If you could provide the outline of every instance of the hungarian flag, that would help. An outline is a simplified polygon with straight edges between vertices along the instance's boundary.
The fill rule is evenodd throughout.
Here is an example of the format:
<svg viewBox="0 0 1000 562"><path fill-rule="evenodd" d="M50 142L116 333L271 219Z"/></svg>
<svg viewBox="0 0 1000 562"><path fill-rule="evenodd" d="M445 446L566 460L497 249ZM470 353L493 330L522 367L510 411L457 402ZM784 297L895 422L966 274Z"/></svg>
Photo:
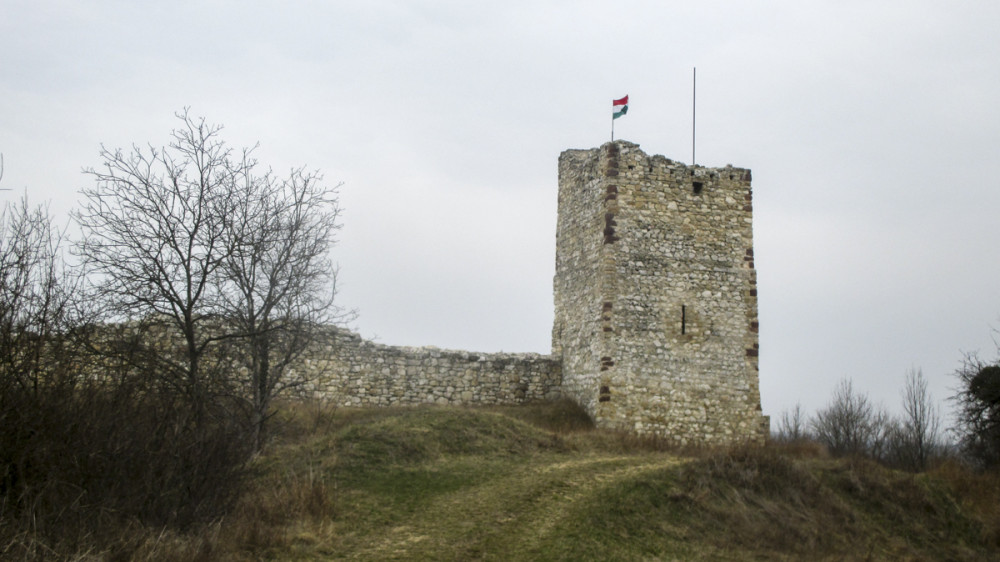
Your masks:
<svg viewBox="0 0 1000 562"><path fill-rule="evenodd" d="M626 114L628 110L628 94L622 98L613 100L613 119L616 119Z"/></svg>

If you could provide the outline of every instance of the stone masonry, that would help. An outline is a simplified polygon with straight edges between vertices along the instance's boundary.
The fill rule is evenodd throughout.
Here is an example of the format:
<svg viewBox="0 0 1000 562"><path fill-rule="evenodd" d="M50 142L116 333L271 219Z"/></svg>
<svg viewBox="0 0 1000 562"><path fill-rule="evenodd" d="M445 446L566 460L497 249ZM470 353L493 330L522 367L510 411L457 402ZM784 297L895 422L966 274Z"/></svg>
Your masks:
<svg viewBox="0 0 1000 562"><path fill-rule="evenodd" d="M296 368L305 370L313 392L341 406L357 407L419 404L516 404L560 398L561 373L560 364L550 356L531 353L478 353L437 349L433 347L404 347L383 345L364 340L358 335L348 331L334 329L332 337L320 338L323 342L309 352Z"/></svg>
<svg viewBox="0 0 1000 562"><path fill-rule="evenodd" d="M600 426L656 435L681 444L759 441L766 435L767 419L761 414L758 384L758 331L756 274L753 260L751 175L749 169L691 166L643 153L635 143L617 141L592 150L566 150L559 159L559 203L554 297L553 357L562 360L563 393L582 404Z"/></svg>
<svg viewBox="0 0 1000 562"><path fill-rule="evenodd" d="M763 441L769 420L761 414L758 381L758 329L756 275L753 256L751 172L744 168L687 166L660 156L648 156L634 143L616 141L590 150L566 150L560 157L552 354L490 354L378 345L339 329L296 367L314 376L314 392L344 406L384 406L402 404L515 404L568 396L582 405L599 426L655 436L680 444L721 444Z"/></svg>

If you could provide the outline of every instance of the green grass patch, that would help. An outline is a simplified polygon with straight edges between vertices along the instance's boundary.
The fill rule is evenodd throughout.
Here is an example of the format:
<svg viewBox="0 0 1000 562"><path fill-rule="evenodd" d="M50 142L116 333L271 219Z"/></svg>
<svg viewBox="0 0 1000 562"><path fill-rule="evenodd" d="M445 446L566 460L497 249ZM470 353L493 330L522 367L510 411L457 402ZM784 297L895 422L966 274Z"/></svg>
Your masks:
<svg viewBox="0 0 1000 562"><path fill-rule="evenodd" d="M776 448L678 452L659 441L594 429L574 404L565 402L518 407L470 408L428 407L358 410L286 405L274 419L275 438L252 466L252 486L227 516L185 536L139 526L125 530L113 550L87 549L85 558L122 560L505 560L858 560L862 559L995 560L1000 479L979 476L954 466L923 475L896 472L870 463L798 456Z"/></svg>

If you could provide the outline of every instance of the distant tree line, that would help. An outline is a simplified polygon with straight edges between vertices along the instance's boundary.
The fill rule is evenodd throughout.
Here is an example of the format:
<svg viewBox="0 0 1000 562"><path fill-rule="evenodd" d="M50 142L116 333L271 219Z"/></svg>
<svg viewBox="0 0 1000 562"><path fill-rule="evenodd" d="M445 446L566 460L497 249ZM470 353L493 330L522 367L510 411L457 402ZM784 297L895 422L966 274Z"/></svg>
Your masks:
<svg viewBox="0 0 1000 562"><path fill-rule="evenodd" d="M177 115L180 123L167 147L133 145L130 150L100 148L100 166L84 169L94 183L82 191L83 203L71 213L80 235L71 240L43 206L31 206L26 197L0 210L0 539L21 533L67 541L96 534L117 522L132 521L183 528L225 512L237 496L248 459L265 445L274 398L308 383L289 366L325 332L314 328L343 321L345 312L335 305L336 270L329 254L340 226L337 188L326 186L317 172L295 169L281 177L256 162L253 148L232 150L220 138L221 129L184 111Z"/></svg>
<svg viewBox="0 0 1000 562"><path fill-rule="evenodd" d="M857 392L849 379L842 380L837 386L829 403L810 417L806 416L799 405L783 412L776 422L771 438L782 443L816 443L835 456L854 456L874 459L892 467L912 471L925 471L936 461L946 458L957 458L977 467L990 469L1000 466L1000 362L987 363L970 354L955 374L960 384L957 394L951 398L957 405L957 423L951 430L957 439L957 448L948 442L940 410L931 397L926 380L918 368L907 373L901 392L901 414L893 416L882 406L871 401L867 395Z"/></svg>

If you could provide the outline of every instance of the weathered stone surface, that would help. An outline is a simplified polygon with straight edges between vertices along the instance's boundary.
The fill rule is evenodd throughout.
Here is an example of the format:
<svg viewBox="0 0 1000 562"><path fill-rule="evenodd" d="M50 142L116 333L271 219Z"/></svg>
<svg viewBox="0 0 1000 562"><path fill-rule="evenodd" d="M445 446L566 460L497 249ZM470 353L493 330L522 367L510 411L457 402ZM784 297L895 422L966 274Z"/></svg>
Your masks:
<svg viewBox="0 0 1000 562"><path fill-rule="evenodd" d="M581 403L600 425L655 435L681 443L720 443L764 439L767 420L761 415L758 385L758 324L752 232L750 171L746 169L689 167L661 156L648 156L632 143L617 141L591 150L567 150L560 156L553 355L563 363L563 392Z"/></svg>
<svg viewBox="0 0 1000 562"><path fill-rule="evenodd" d="M308 352L308 359L296 365L295 369L305 369L312 386L312 392L342 406L383 406L428 403L449 404L517 404L534 401L553 400L561 396L561 371L559 362L548 355L499 353L490 354L443 350L433 347L399 347L382 345L363 340L359 335L345 330L332 329L331 344Z"/></svg>

